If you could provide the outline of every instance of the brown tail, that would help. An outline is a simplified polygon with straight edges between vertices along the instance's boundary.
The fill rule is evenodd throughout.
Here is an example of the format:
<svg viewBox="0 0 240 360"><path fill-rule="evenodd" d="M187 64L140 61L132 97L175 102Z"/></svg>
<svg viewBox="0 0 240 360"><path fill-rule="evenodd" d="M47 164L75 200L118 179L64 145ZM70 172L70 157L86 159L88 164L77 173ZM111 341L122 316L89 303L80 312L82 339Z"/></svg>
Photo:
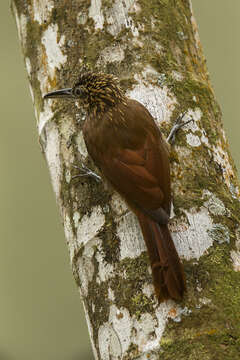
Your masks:
<svg viewBox="0 0 240 360"><path fill-rule="evenodd" d="M152 269L153 277L153 281L157 297L160 303L161 302L168 299L181 300L186 289L185 278L183 268L167 225L160 225L152 220L144 214L138 212L137 214L148 251Z"/></svg>

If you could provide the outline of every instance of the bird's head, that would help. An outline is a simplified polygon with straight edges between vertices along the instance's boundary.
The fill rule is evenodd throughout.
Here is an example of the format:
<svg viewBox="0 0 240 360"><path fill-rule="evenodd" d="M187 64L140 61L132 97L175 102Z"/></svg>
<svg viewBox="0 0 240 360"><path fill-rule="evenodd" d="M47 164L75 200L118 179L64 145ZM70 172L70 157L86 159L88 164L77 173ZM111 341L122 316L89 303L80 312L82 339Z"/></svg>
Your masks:
<svg viewBox="0 0 240 360"><path fill-rule="evenodd" d="M85 107L90 111L94 108L97 110L103 110L107 107L115 105L125 97L123 92L119 86L117 78L110 74L89 72L84 72L86 73L81 74L79 78L72 88L67 88L53 91L48 93L44 95L44 99L53 98L59 98L72 99L79 102L79 105Z"/></svg>

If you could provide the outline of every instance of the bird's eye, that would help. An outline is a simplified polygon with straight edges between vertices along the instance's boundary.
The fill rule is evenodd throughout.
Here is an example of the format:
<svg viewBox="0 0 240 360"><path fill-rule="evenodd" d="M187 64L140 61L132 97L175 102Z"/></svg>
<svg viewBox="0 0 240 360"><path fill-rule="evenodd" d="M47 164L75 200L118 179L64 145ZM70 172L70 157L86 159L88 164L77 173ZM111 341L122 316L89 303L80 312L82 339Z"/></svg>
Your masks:
<svg viewBox="0 0 240 360"><path fill-rule="evenodd" d="M82 94L82 90L80 88L76 88L74 92L75 96L80 96Z"/></svg>

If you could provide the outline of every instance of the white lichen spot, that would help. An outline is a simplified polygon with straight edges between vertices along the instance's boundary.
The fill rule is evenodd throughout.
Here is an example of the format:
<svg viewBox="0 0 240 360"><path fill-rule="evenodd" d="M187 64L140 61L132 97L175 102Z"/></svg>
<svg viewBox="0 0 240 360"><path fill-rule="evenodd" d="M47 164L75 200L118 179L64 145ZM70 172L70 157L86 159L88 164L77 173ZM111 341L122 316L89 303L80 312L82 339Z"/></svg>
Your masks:
<svg viewBox="0 0 240 360"><path fill-rule="evenodd" d="M233 184L231 182L229 188L233 198L235 198L233 199L239 198L239 190L238 186L236 186Z"/></svg>
<svg viewBox="0 0 240 360"><path fill-rule="evenodd" d="M140 6L139 2L137 2L133 0L129 0L127 1L125 0L126 3L129 3L129 12L134 12L135 14L139 14L142 10L141 6Z"/></svg>
<svg viewBox="0 0 240 360"><path fill-rule="evenodd" d="M86 214L86 215L83 216L78 225L77 234L77 240L79 245L84 244L82 245L86 245L88 241L89 241L95 237L99 232L103 226L105 222L105 215L104 215L100 206L95 206L92 210L90 216Z"/></svg>
<svg viewBox="0 0 240 360"><path fill-rule="evenodd" d="M205 133L204 129L201 129L199 126L199 120L200 122L202 115L202 111L198 108L193 109L189 109L185 115L184 116L183 121L186 122L192 119L193 121L188 122L184 127L184 129L185 131L190 130L191 132L186 135L187 139L187 143L188 142L190 146L200 146L201 144L201 142L199 136L193 134L191 134L197 132Z"/></svg>
<svg viewBox="0 0 240 360"><path fill-rule="evenodd" d="M115 296L113 291L109 286L108 291L108 299L112 302L116 301L115 300Z"/></svg>
<svg viewBox="0 0 240 360"><path fill-rule="evenodd" d="M84 25L86 23L87 19L87 17L88 17L86 13L82 12L80 12L79 14L78 12L77 19L77 24L82 25Z"/></svg>
<svg viewBox="0 0 240 360"><path fill-rule="evenodd" d="M101 325L98 331L98 343L101 360L106 360L121 359L122 357L122 353L121 344L120 342L117 334L111 325L107 323Z"/></svg>
<svg viewBox="0 0 240 360"><path fill-rule="evenodd" d="M60 126L61 126L61 130L62 138L65 140L66 146L70 146L73 135L75 135L75 127L74 129L72 118L69 116L62 116L61 119L62 120Z"/></svg>
<svg viewBox="0 0 240 360"><path fill-rule="evenodd" d="M167 77L165 73L160 73L158 77L157 82L160 87L163 87L167 82Z"/></svg>
<svg viewBox="0 0 240 360"><path fill-rule="evenodd" d="M63 34L58 41L58 25L56 24L52 24L48 26L48 27L44 32L42 38L42 43L45 47L46 51L48 68L48 72L53 80L55 76L55 72L56 68L60 69L63 64L67 61L67 56L63 54L61 48L65 41L65 37Z"/></svg>
<svg viewBox="0 0 240 360"><path fill-rule="evenodd" d="M58 129L55 123L51 122L50 121L48 130L46 134L47 139L45 153L50 173L51 177L51 179L54 191L56 195L57 201L59 200L60 190L61 169L60 150L60 142Z"/></svg>
<svg viewBox="0 0 240 360"><path fill-rule="evenodd" d="M220 244L221 244L225 242L230 243L230 237L229 230L225 225L219 224L214 224L212 228L213 229L208 230L209 235L212 239Z"/></svg>
<svg viewBox="0 0 240 360"><path fill-rule="evenodd" d="M121 349L123 354L127 351L131 341L132 320L127 308L120 307L122 308L118 309L115 305L111 305L110 308L109 318L109 322L112 326L114 330L114 331L118 338L121 345Z"/></svg>
<svg viewBox="0 0 240 360"><path fill-rule="evenodd" d="M154 331L152 340L147 343L149 344L146 344L145 351L154 351L154 350L158 351L160 347L160 342L167 322L168 314L170 310L173 306L173 301L167 301L162 303L156 308L155 312L155 316L156 322L154 322Z"/></svg>
<svg viewBox="0 0 240 360"><path fill-rule="evenodd" d="M38 123L38 131L39 137L41 137L43 129L44 129L47 123L50 123L52 118L54 114L50 105L48 101L44 102L44 110L38 114L39 113L35 112L35 115L37 119Z"/></svg>
<svg viewBox="0 0 240 360"><path fill-rule="evenodd" d="M182 81L184 77L183 76L181 73L174 70L171 72L171 74L172 78L176 80L177 81Z"/></svg>
<svg viewBox="0 0 240 360"><path fill-rule="evenodd" d="M110 306L110 310L108 322L102 325L99 331L98 336L101 358L104 359L115 359L115 357L111 357L112 346L113 340L117 346L118 351L115 353L120 358L128 357L129 347L133 344L137 346L139 357L135 358L148 359L155 359L152 356L152 352L159 351L160 347L160 341L165 328L166 322L169 317L173 318L174 317L178 318L182 315L189 315L190 311L185 309L182 309L171 301L167 301L157 306L154 315L147 313L142 314L140 318L132 317L130 315L128 309L122 307L120 308L113 304Z"/></svg>
<svg viewBox="0 0 240 360"><path fill-rule="evenodd" d="M80 216L79 212L77 211L75 211L73 215L73 219L75 228L77 229L78 227Z"/></svg>
<svg viewBox="0 0 240 360"><path fill-rule="evenodd" d="M71 179L71 173L69 169L68 168L65 172L65 179L68 184L70 183Z"/></svg>
<svg viewBox="0 0 240 360"><path fill-rule="evenodd" d="M186 115L187 116L190 118L191 118L195 121L193 122L188 124L191 124L195 122L195 123L201 120L202 114L202 113L201 109L197 107L197 109L196 107L193 111L193 109L189 109ZM199 126L197 130L200 130Z"/></svg>
<svg viewBox="0 0 240 360"><path fill-rule="evenodd" d="M120 249L120 259L129 258L135 258L140 255L144 251L146 251L146 249L140 226L135 215L132 213L128 213L120 218L117 224L117 228L116 232L121 242Z"/></svg>
<svg viewBox="0 0 240 360"><path fill-rule="evenodd" d="M199 298L199 302L203 305L207 305L211 304L212 300L206 297L202 297L204 298Z"/></svg>
<svg viewBox="0 0 240 360"><path fill-rule="evenodd" d="M101 208L103 209L103 213L105 214L109 213L110 209L109 205L107 204L106 204Z"/></svg>
<svg viewBox="0 0 240 360"><path fill-rule="evenodd" d="M219 199L218 199L216 195L207 190L204 190L203 193L203 198L207 197L208 198L207 201L204 202L204 206L214 215L222 215L222 216L226 215L227 212L224 203Z"/></svg>
<svg viewBox="0 0 240 360"><path fill-rule="evenodd" d="M205 144L205 145L209 147L209 141L207 137L206 138L206 133L204 129L202 129L201 142Z"/></svg>
<svg viewBox="0 0 240 360"><path fill-rule="evenodd" d="M134 326L136 333L134 341L134 343L138 345L139 352L147 352L153 349L153 343L155 347L156 336L155 333L155 329L157 325L157 319L153 317L150 313L146 313L141 315L140 319L134 322Z"/></svg>
<svg viewBox="0 0 240 360"><path fill-rule="evenodd" d="M171 118L172 112L177 103L175 96L169 94L169 90L166 86L160 87L149 84L145 84L138 78L136 79L140 82L133 90L129 91L127 95L132 98L137 100L143 104L147 108L158 124L164 121L168 122Z"/></svg>
<svg viewBox="0 0 240 360"><path fill-rule="evenodd" d="M97 62L97 65L105 64L115 62L122 62L120 61L124 60L124 51L122 47L118 45L114 46L110 46L105 48L100 54L99 58Z"/></svg>
<svg viewBox="0 0 240 360"><path fill-rule="evenodd" d="M217 145L212 147L213 152L212 152L214 160L220 167L222 170L223 176L228 187L231 188L231 183L232 177L233 179L235 175L233 170L231 164L228 154L223 148L224 145L222 143L220 138L218 141L217 139Z"/></svg>
<svg viewBox="0 0 240 360"><path fill-rule="evenodd" d="M201 292L203 289L198 279L196 279L196 290L199 292Z"/></svg>
<svg viewBox="0 0 240 360"><path fill-rule="evenodd" d="M125 0L124 2L116 0L115 0L112 7L106 11L106 20L108 25L107 27L108 33L109 31L111 35L116 36L119 34L122 29L126 28L130 28L132 32L133 36L138 36L139 34L137 26L135 26L133 19L128 15L131 10L131 7L134 6L135 1L133 0Z"/></svg>
<svg viewBox="0 0 240 360"><path fill-rule="evenodd" d="M143 294L144 294L149 298L151 298L152 297L154 293L154 289L153 284L148 284L146 282L142 288L142 290Z"/></svg>
<svg viewBox="0 0 240 360"><path fill-rule="evenodd" d="M183 309L182 307L180 311L183 316L187 316L191 315L192 311L193 310L189 309L186 305Z"/></svg>
<svg viewBox="0 0 240 360"><path fill-rule="evenodd" d="M122 197L116 192L114 192L113 196L112 194L111 202L110 202L112 210L116 213L116 215L120 216L127 213L125 212L128 212L128 208L126 203Z"/></svg>
<svg viewBox="0 0 240 360"><path fill-rule="evenodd" d="M213 238L209 235L209 231L213 229L213 223L211 218L206 208L202 208L198 211L193 209L189 212L184 210L187 217L187 224L183 223L179 223L175 226L172 224L170 224L171 231L174 242L178 252L181 256L188 260L195 258L199 259L209 247L213 245Z"/></svg>
<svg viewBox="0 0 240 360"><path fill-rule="evenodd" d="M198 136L196 135L194 135L190 133L186 134L186 139L188 144L193 147L197 147L201 145L201 142Z"/></svg>
<svg viewBox="0 0 240 360"><path fill-rule="evenodd" d="M180 40L183 40L181 41L188 39L188 35L187 35L182 31L178 31L177 34Z"/></svg>
<svg viewBox="0 0 240 360"><path fill-rule="evenodd" d="M51 16L52 10L54 7L54 1L50 0L33 0L33 10L34 20L36 21L41 25L45 23L49 20L50 16Z"/></svg>
<svg viewBox="0 0 240 360"><path fill-rule="evenodd" d="M174 321L175 322L180 322L181 320L181 314L180 309L181 309L178 305L174 304L173 304L168 312L167 317Z"/></svg>
<svg viewBox="0 0 240 360"><path fill-rule="evenodd" d="M142 71L142 79L143 79L147 82L145 83L151 82L155 83L158 82L159 84L159 80L161 77L165 80L162 80L165 81L166 77L167 76L163 73L164 74L159 74L159 72L154 69L151 65L146 65L144 69Z"/></svg>
<svg viewBox="0 0 240 360"><path fill-rule="evenodd" d="M184 130L191 130L192 133L194 133L197 131L202 131L199 126L199 122L201 119L202 115L202 111L198 108L194 109L196 110L190 109L188 110L184 116L182 120L182 121L186 122L192 119L194 121L190 121L188 124L184 125Z"/></svg>
<svg viewBox="0 0 240 360"><path fill-rule="evenodd" d="M88 242L85 246L82 255L78 257L77 262L77 267L80 279L81 279L81 284L80 286L82 295L87 297L88 291L88 283L92 281L94 273L94 263L93 259L96 246L98 246L99 242L99 239L95 238L91 239L93 240L88 241Z"/></svg>
<svg viewBox="0 0 240 360"><path fill-rule="evenodd" d="M89 10L89 17L90 17L94 20L95 24L95 29L103 29L104 19L104 17L101 9L102 5L102 1L100 0L91 0L91 4Z"/></svg>
<svg viewBox="0 0 240 360"><path fill-rule="evenodd" d="M189 316L192 312L192 310L185 306L183 309L181 306L174 304L171 308L168 313L168 318L170 318L175 322L180 322L182 320L182 316Z"/></svg>
<svg viewBox="0 0 240 360"><path fill-rule="evenodd" d="M77 136L76 137L76 143L78 148L78 152L84 157L82 158L86 158L88 155L88 154L86 146L83 135L82 131L79 131Z"/></svg>
<svg viewBox="0 0 240 360"><path fill-rule="evenodd" d="M102 251L98 251L95 256L96 261L97 259L98 265L98 270L97 283L99 284L102 282L106 281L114 275L114 268L112 264L106 262ZM101 244L99 244L98 247L99 250L101 248Z"/></svg>

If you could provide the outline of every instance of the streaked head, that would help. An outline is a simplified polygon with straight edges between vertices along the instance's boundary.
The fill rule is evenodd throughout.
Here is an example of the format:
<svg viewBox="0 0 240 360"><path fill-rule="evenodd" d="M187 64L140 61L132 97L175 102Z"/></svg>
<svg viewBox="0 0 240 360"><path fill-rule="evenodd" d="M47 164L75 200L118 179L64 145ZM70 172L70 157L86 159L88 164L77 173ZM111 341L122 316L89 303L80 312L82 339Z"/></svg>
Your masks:
<svg viewBox="0 0 240 360"><path fill-rule="evenodd" d="M124 94L120 87L119 87L117 78L110 74L100 73L87 72L82 74L72 88L61 89L50 92L44 95L44 99L53 98L60 98L71 99L79 101L79 104L85 107L90 109L94 107L102 109L106 106L111 106L116 104L116 103L124 98Z"/></svg>

